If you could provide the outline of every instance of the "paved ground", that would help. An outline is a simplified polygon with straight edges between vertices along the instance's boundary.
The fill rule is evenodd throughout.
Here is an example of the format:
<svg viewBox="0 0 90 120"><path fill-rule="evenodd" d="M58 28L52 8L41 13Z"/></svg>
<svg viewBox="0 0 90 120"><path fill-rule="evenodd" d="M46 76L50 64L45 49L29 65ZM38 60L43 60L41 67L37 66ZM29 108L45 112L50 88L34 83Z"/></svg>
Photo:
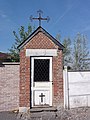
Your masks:
<svg viewBox="0 0 90 120"><path fill-rule="evenodd" d="M57 110L59 111L53 112L46 112L46 111L34 113L31 114L30 112L22 114L18 113L20 114L18 114L11 112L0 112L0 120L90 120L90 108L78 108L69 110L61 109Z"/></svg>
<svg viewBox="0 0 90 120"><path fill-rule="evenodd" d="M22 120L18 118L18 119L17 118L17 114L16 114L12 112L0 112L0 120L2 120Z"/></svg>

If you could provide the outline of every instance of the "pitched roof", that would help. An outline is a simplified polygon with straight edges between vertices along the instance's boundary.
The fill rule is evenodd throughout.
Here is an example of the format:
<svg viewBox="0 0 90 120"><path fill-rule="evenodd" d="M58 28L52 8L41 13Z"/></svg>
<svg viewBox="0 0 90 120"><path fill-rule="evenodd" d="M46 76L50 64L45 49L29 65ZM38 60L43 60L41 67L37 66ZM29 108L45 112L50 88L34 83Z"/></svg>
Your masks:
<svg viewBox="0 0 90 120"><path fill-rule="evenodd" d="M0 52L0 58L3 58L1 59L9 57L9 56L11 56L6 53L4 53Z"/></svg>
<svg viewBox="0 0 90 120"><path fill-rule="evenodd" d="M41 32L51 39L58 47L59 45L59 48L63 50L64 46L57 40L52 36L44 29L40 26L29 36L29 37L20 44L17 48L22 49L20 48L24 48L22 47L29 42L34 36L40 32Z"/></svg>
<svg viewBox="0 0 90 120"><path fill-rule="evenodd" d="M5 61L9 61L11 58L11 56L9 54L0 52L0 66L1 64L1 63Z"/></svg>

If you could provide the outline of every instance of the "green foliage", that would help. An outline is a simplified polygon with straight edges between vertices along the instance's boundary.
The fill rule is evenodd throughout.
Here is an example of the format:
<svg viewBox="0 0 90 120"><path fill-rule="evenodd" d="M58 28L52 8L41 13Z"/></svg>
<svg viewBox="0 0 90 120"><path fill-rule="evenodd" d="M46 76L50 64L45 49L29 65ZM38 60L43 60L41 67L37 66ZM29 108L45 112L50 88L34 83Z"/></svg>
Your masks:
<svg viewBox="0 0 90 120"><path fill-rule="evenodd" d="M18 34L14 31L13 30L13 34L15 38L15 42L12 46L11 49L9 49L11 55L13 59L12 60L12 61L17 62L19 61L19 49L17 49L18 45L19 45L24 41L25 41L30 34L31 34L35 27L33 27L30 25L28 25L27 31L25 31L25 27L23 26L20 27L18 33Z"/></svg>

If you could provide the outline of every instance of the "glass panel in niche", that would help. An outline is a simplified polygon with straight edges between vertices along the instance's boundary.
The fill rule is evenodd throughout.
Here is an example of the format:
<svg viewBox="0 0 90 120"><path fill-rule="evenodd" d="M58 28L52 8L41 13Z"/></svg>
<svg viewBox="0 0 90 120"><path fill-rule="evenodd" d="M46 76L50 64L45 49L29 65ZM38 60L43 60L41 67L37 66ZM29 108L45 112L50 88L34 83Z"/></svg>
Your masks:
<svg viewBox="0 0 90 120"><path fill-rule="evenodd" d="M50 62L49 64L50 60L48 59L34 59L34 81L36 82L40 82L41 80L41 82L45 81L49 81L49 66Z"/></svg>

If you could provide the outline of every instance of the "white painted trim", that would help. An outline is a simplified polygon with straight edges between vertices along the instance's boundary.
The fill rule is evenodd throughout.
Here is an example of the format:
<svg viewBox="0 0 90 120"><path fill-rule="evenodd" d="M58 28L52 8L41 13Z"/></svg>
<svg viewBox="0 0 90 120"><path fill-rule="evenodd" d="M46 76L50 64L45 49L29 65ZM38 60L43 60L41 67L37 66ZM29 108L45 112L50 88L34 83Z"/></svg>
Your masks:
<svg viewBox="0 0 90 120"><path fill-rule="evenodd" d="M20 62L2 62L3 65L20 65Z"/></svg>
<svg viewBox="0 0 90 120"><path fill-rule="evenodd" d="M41 87L37 88L33 88L33 90L51 90L48 88L44 88Z"/></svg>
<svg viewBox="0 0 90 120"><path fill-rule="evenodd" d="M33 83L34 79L33 81L34 71L34 58L32 56L31 61L31 94L32 104L32 108L33 106Z"/></svg>
<svg viewBox="0 0 90 120"><path fill-rule="evenodd" d="M50 106L52 106L52 57L50 57Z"/></svg>
<svg viewBox="0 0 90 120"><path fill-rule="evenodd" d="M26 56L57 56L57 49L26 49Z"/></svg>
<svg viewBox="0 0 90 120"><path fill-rule="evenodd" d="M32 57L31 60L31 70L32 68L31 73L31 86L32 96L31 94L32 102L32 107L34 107L34 104L33 101L34 103L33 98L34 98L33 91L36 90L50 90L50 106L52 106L52 57ZM46 88L45 89L43 88L42 88L38 87L40 88L35 88L33 87L34 83L34 78L33 80L34 72L34 59L49 59L50 61L50 67L49 71L50 69L49 73L50 71L49 78L50 82L49 80L50 86L50 88Z"/></svg>
<svg viewBox="0 0 90 120"><path fill-rule="evenodd" d="M64 82L64 108L68 108L69 110L69 88L68 79L68 75L67 66L64 66L63 74Z"/></svg>

